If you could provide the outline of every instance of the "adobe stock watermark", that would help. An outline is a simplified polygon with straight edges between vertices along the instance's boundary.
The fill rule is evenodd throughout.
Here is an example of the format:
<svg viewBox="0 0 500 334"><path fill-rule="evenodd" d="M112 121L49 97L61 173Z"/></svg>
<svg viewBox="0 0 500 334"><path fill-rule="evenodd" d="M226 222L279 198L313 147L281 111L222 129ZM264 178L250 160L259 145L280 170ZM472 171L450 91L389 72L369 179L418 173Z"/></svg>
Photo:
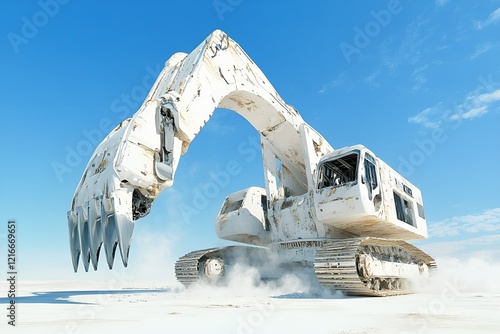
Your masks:
<svg viewBox="0 0 500 334"><path fill-rule="evenodd" d="M18 276L18 270L19 268L17 260L18 259L17 246L17 224L15 220L8 220L7 223L6 230L8 234L7 245L7 270L6 275L8 284L7 297L9 301L7 309L7 324L14 327L16 326L17 312L18 312L16 302L16 295L18 292L17 288Z"/></svg>
<svg viewBox="0 0 500 334"><path fill-rule="evenodd" d="M203 212L209 205L211 200L220 195L221 191L225 189L230 183L233 178L241 174L244 169L243 164L236 160L229 160L223 169L215 172L213 171L209 173L209 181L194 188L191 193L191 203L188 205L181 203L177 209L184 223L189 223L192 216L196 216ZM238 154L244 157L244 159L247 163L253 161L256 157L260 155L261 145L259 138L254 136L250 136L238 145L237 150Z"/></svg>
<svg viewBox="0 0 500 334"><path fill-rule="evenodd" d="M112 118L106 117L101 119L97 127L89 130L83 129L81 133L84 138L73 146L65 145L65 156L64 161L53 161L51 166L59 182L63 182L64 176L72 172L90 157L96 147L111 131L116 126L118 121L122 121L128 117L139 108L149 92L162 68L159 63L155 68L147 65L145 69L146 73L143 78L141 84L134 86L128 93L120 94L122 95L112 101L110 107L111 111L115 116Z"/></svg>
<svg viewBox="0 0 500 334"><path fill-rule="evenodd" d="M500 87L500 82L498 81L494 81L493 78L493 74L491 73L487 75L489 76L483 77L485 76L479 76L478 79L480 86L481 87L485 88L487 92L492 93L499 87Z"/></svg>
<svg viewBox="0 0 500 334"><path fill-rule="evenodd" d="M449 129L454 130L458 129L463 123L463 118L453 116L457 114L453 109L448 108L441 118L448 121L449 125L446 132L442 127L437 127L432 130L430 134L423 138L414 140L415 147L408 155L399 155L398 160L399 164L397 170L406 178L413 174L417 168L423 165L427 159L435 153L440 145L447 141ZM479 85L476 89L476 91L482 90L491 93L495 91L495 88L500 86L500 82L493 81L493 75L491 73L486 77L482 76L478 77ZM465 103L461 107L469 110L475 107L472 100L466 99Z"/></svg>
<svg viewBox="0 0 500 334"><path fill-rule="evenodd" d="M255 309L250 312L245 316L238 317L238 324L236 330L236 334L252 334L264 324L266 320L272 316L275 311L276 306L275 306L274 302L269 302L265 303L260 303L255 306Z"/></svg>
<svg viewBox="0 0 500 334"><path fill-rule="evenodd" d="M227 12L231 12L244 1L242 0L213 0L212 4L220 20L223 21L224 19L224 14Z"/></svg>
<svg viewBox="0 0 500 334"><path fill-rule="evenodd" d="M359 55L363 49L369 45L372 39L377 37L385 27L387 27L391 22L393 16L399 14L403 10L403 6L401 5L399 0L390 0L387 4L387 9L382 9L378 11L373 10L369 13L373 19L366 23L363 28L357 26L353 28L355 33L352 44L342 42L338 45L347 62L350 63L354 54Z"/></svg>
<svg viewBox="0 0 500 334"><path fill-rule="evenodd" d="M13 32L8 32L7 37L15 53L19 53L21 45L25 45L38 35L39 31L47 25L51 19L57 15L62 5L68 4L71 0L41 0L37 2L40 9L33 14L30 18L24 16L20 19L22 24L19 33Z"/></svg>
<svg viewBox="0 0 500 334"><path fill-rule="evenodd" d="M436 150L439 145L445 142L448 138L448 136L443 129L439 128L434 128L430 136L422 139L417 139L414 141L416 148L409 153L408 157L400 155L398 161L399 159L399 164L398 171L405 177L409 177L415 171L416 167L423 165L427 157L431 156Z"/></svg>

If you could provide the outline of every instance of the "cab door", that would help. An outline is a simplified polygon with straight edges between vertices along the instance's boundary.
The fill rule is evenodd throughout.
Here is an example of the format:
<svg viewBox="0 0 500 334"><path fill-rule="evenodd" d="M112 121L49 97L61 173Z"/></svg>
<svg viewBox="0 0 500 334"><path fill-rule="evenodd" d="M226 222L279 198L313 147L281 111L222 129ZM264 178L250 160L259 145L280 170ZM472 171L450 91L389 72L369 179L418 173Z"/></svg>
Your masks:
<svg viewBox="0 0 500 334"><path fill-rule="evenodd" d="M375 210L376 212L380 209L382 201L382 195L380 183L380 176L378 162L372 155L365 151L364 158L363 166L364 168L364 172L361 176L361 181L366 187L367 192L369 201L373 202Z"/></svg>

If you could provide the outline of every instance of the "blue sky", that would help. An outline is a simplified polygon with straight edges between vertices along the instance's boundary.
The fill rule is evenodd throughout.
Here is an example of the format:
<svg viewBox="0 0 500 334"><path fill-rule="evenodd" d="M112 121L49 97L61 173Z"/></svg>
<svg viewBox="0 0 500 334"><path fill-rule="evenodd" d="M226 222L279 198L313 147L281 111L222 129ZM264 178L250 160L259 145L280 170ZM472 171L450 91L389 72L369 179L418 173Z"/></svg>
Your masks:
<svg viewBox="0 0 500 334"><path fill-rule="evenodd" d="M499 254L500 234L499 151L500 135L500 1L357 1L333 2L220 0L183 2L139 1L108 2L72 0L45 0L28 2L3 1L0 7L0 74L2 120L0 128L2 190L0 205L0 256L6 252L5 236L7 219L17 220L20 279L104 279L116 277L160 279L173 276L172 261L191 250L226 244L216 237L212 224L225 195L252 185L264 186L260 152L240 154L237 147L252 145L258 135L240 116L220 109L182 157L174 187L162 192L149 216L137 222L128 269L123 269L119 258L115 260L116 271L110 272L101 256L99 271L73 274L69 252L66 217L75 188L95 146L111 127L135 113L165 61L176 51L190 52L215 29L222 29L235 39L264 72L287 103L297 108L304 118L336 148L362 143L422 189L431 238L415 243L436 256L468 255L489 258ZM226 185L218 187L202 205L192 203L197 194L215 183L211 176L224 170L233 159L242 171Z"/></svg>

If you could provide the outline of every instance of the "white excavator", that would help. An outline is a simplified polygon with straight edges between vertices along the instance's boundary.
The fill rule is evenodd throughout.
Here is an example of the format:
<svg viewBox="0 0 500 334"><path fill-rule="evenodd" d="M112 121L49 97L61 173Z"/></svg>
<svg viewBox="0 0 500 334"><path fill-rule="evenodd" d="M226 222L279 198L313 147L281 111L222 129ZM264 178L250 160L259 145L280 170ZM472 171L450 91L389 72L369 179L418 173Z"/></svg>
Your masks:
<svg viewBox="0 0 500 334"><path fill-rule="evenodd" d="M187 153L191 142L210 119L216 108L231 109L246 119L260 134L265 182L265 187L251 187L227 196L216 219L215 230L218 237L238 243L232 246L192 251L179 259L175 265L175 275L186 286L200 281L222 283L235 265L241 261L258 269L263 279L272 279L291 272L305 270L313 273L322 286L353 295L383 296L411 293L411 281L416 277L427 277L436 266L434 259L405 240L427 238L427 229L421 191L361 144L334 150L327 140L306 123L293 107L285 103L262 72L236 42L217 29L190 54L176 53L168 60L140 109L129 119L123 121L98 145L89 162L74 195L68 219L72 263L76 273L80 257L87 272L91 261L96 271L101 247L104 246L108 267L112 269L117 246L120 251L123 264L127 265L135 222L149 213L154 200L162 190L173 185L175 173L181 156Z"/></svg>

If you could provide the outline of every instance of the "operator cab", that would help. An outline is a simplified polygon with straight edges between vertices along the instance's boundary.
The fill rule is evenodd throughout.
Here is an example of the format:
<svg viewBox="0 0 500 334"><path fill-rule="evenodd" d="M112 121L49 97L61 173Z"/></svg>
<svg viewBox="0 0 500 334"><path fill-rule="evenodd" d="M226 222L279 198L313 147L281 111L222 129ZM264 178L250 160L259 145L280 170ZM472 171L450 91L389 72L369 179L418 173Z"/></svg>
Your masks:
<svg viewBox="0 0 500 334"><path fill-rule="evenodd" d="M427 232L425 218L420 190L410 183L394 170L375 156L372 152L362 145L357 145L337 150L322 157L317 167L317 184L314 194L316 213L319 220L325 224L362 236L369 236L390 237L404 239L422 238L427 236Z"/></svg>

